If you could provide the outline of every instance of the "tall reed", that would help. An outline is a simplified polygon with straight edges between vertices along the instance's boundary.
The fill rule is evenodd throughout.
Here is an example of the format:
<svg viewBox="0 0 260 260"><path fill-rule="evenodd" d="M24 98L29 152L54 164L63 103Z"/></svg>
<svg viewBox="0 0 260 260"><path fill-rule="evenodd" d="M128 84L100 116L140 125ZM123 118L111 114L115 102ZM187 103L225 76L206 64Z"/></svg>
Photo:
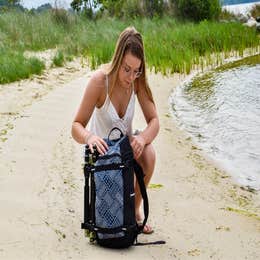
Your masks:
<svg viewBox="0 0 260 260"><path fill-rule="evenodd" d="M22 52L20 51L14 51L10 49L6 48L5 49L1 48L0 49L0 84L16 81L20 79L29 78L31 75L36 74L40 74L45 67L44 63L36 58L34 57L29 58L25 58Z"/></svg>
<svg viewBox="0 0 260 260"><path fill-rule="evenodd" d="M181 23L171 17L165 17L161 19L136 19L127 21L108 18L103 18L96 21L91 21L78 15L61 13L63 19L57 19L55 12L47 12L35 15L34 14L18 12L2 13L0 19L0 48L5 49L6 45L14 51L23 53L26 49L35 51L56 48L63 53L65 61L67 56L83 56L87 58L92 68L95 68L102 63L108 62L111 58L118 35L125 27L133 25L143 34L146 52L146 56L149 68L158 71L165 73L172 73L176 72L189 73L194 65L202 66L201 57L206 57L205 62L212 63L211 53L228 53L231 51L239 51L241 54L245 48L252 48L260 45L260 39L254 30L243 26L238 23L224 23L204 21L200 23ZM18 71L16 63L10 63L13 71ZM0 72L2 76L4 73L2 67L3 59L0 59ZM6 57L13 54L7 52Z"/></svg>

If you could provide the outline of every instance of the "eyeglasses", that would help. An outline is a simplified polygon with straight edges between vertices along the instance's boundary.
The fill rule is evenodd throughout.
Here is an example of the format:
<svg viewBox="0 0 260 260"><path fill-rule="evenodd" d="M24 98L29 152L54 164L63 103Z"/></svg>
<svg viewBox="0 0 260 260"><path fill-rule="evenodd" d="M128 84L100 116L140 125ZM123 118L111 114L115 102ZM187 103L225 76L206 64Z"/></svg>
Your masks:
<svg viewBox="0 0 260 260"><path fill-rule="evenodd" d="M123 70L126 75L128 76L132 75L132 71L130 67L126 64L127 65L122 65ZM141 70L135 71L134 69L133 73L134 71L134 77L137 78L141 76L142 72Z"/></svg>

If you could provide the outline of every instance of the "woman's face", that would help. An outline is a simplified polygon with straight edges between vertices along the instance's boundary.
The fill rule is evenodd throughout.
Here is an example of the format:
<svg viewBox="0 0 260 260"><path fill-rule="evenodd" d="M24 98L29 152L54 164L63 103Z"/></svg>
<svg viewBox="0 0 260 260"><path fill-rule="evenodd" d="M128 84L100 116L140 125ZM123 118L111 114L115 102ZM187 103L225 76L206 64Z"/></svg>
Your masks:
<svg viewBox="0 0 260 260"><path fill-rule="evenodd" d="M127 52L123 58L122 61L121 65L119 69L119 82L120 86L126 88L130 88L131 85L134 80L140 76L142 72L140 71L141 61L140 59L133 55L129 52Z"/></svg>

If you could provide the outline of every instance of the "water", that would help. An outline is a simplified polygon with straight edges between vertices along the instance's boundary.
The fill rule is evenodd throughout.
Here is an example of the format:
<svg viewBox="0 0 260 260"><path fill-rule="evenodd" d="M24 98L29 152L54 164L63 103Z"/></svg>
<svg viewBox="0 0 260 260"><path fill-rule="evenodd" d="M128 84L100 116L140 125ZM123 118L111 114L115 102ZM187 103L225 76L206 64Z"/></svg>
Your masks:
<svg viewBox="0 0 260 260"><path fill-rule="evenodd" d="M232 13L237 14L241 14L247 17L248 16L250 16L250 12L255 4L259 5L260 3L260 1L246 0L225 0L223 4L223 1L221 2L223 6L223 10L224 9Z"/></svg>
<svg viewBox="0 0 260 260"><path fill-rule="evenodd" d="M260 0L220 0L223 5L233 5L237 4L250 3L258 2Z"/></svg>
<svg viewBox="0 0 260 260"><path fill-rule="evenodd" d="M177 88L171 99L173 110L173 114L180 126L190 133L198 144L211 157L226 169L240 184L260 190L260 54L252 59L248 59L228 65L194 79Z"/></svg>

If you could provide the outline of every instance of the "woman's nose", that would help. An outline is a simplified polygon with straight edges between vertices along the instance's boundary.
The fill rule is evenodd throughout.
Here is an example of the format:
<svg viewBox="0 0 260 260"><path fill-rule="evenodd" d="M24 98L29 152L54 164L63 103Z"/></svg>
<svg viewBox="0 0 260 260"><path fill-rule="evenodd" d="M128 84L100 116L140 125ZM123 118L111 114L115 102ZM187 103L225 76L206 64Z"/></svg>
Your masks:
<svg viewBox="0 0 260 260"><path fill-rule="evenodd" d="M136 73L132 72L131 71L130 76L131 81L133 81L135 78L135 74Z"/></svg>

